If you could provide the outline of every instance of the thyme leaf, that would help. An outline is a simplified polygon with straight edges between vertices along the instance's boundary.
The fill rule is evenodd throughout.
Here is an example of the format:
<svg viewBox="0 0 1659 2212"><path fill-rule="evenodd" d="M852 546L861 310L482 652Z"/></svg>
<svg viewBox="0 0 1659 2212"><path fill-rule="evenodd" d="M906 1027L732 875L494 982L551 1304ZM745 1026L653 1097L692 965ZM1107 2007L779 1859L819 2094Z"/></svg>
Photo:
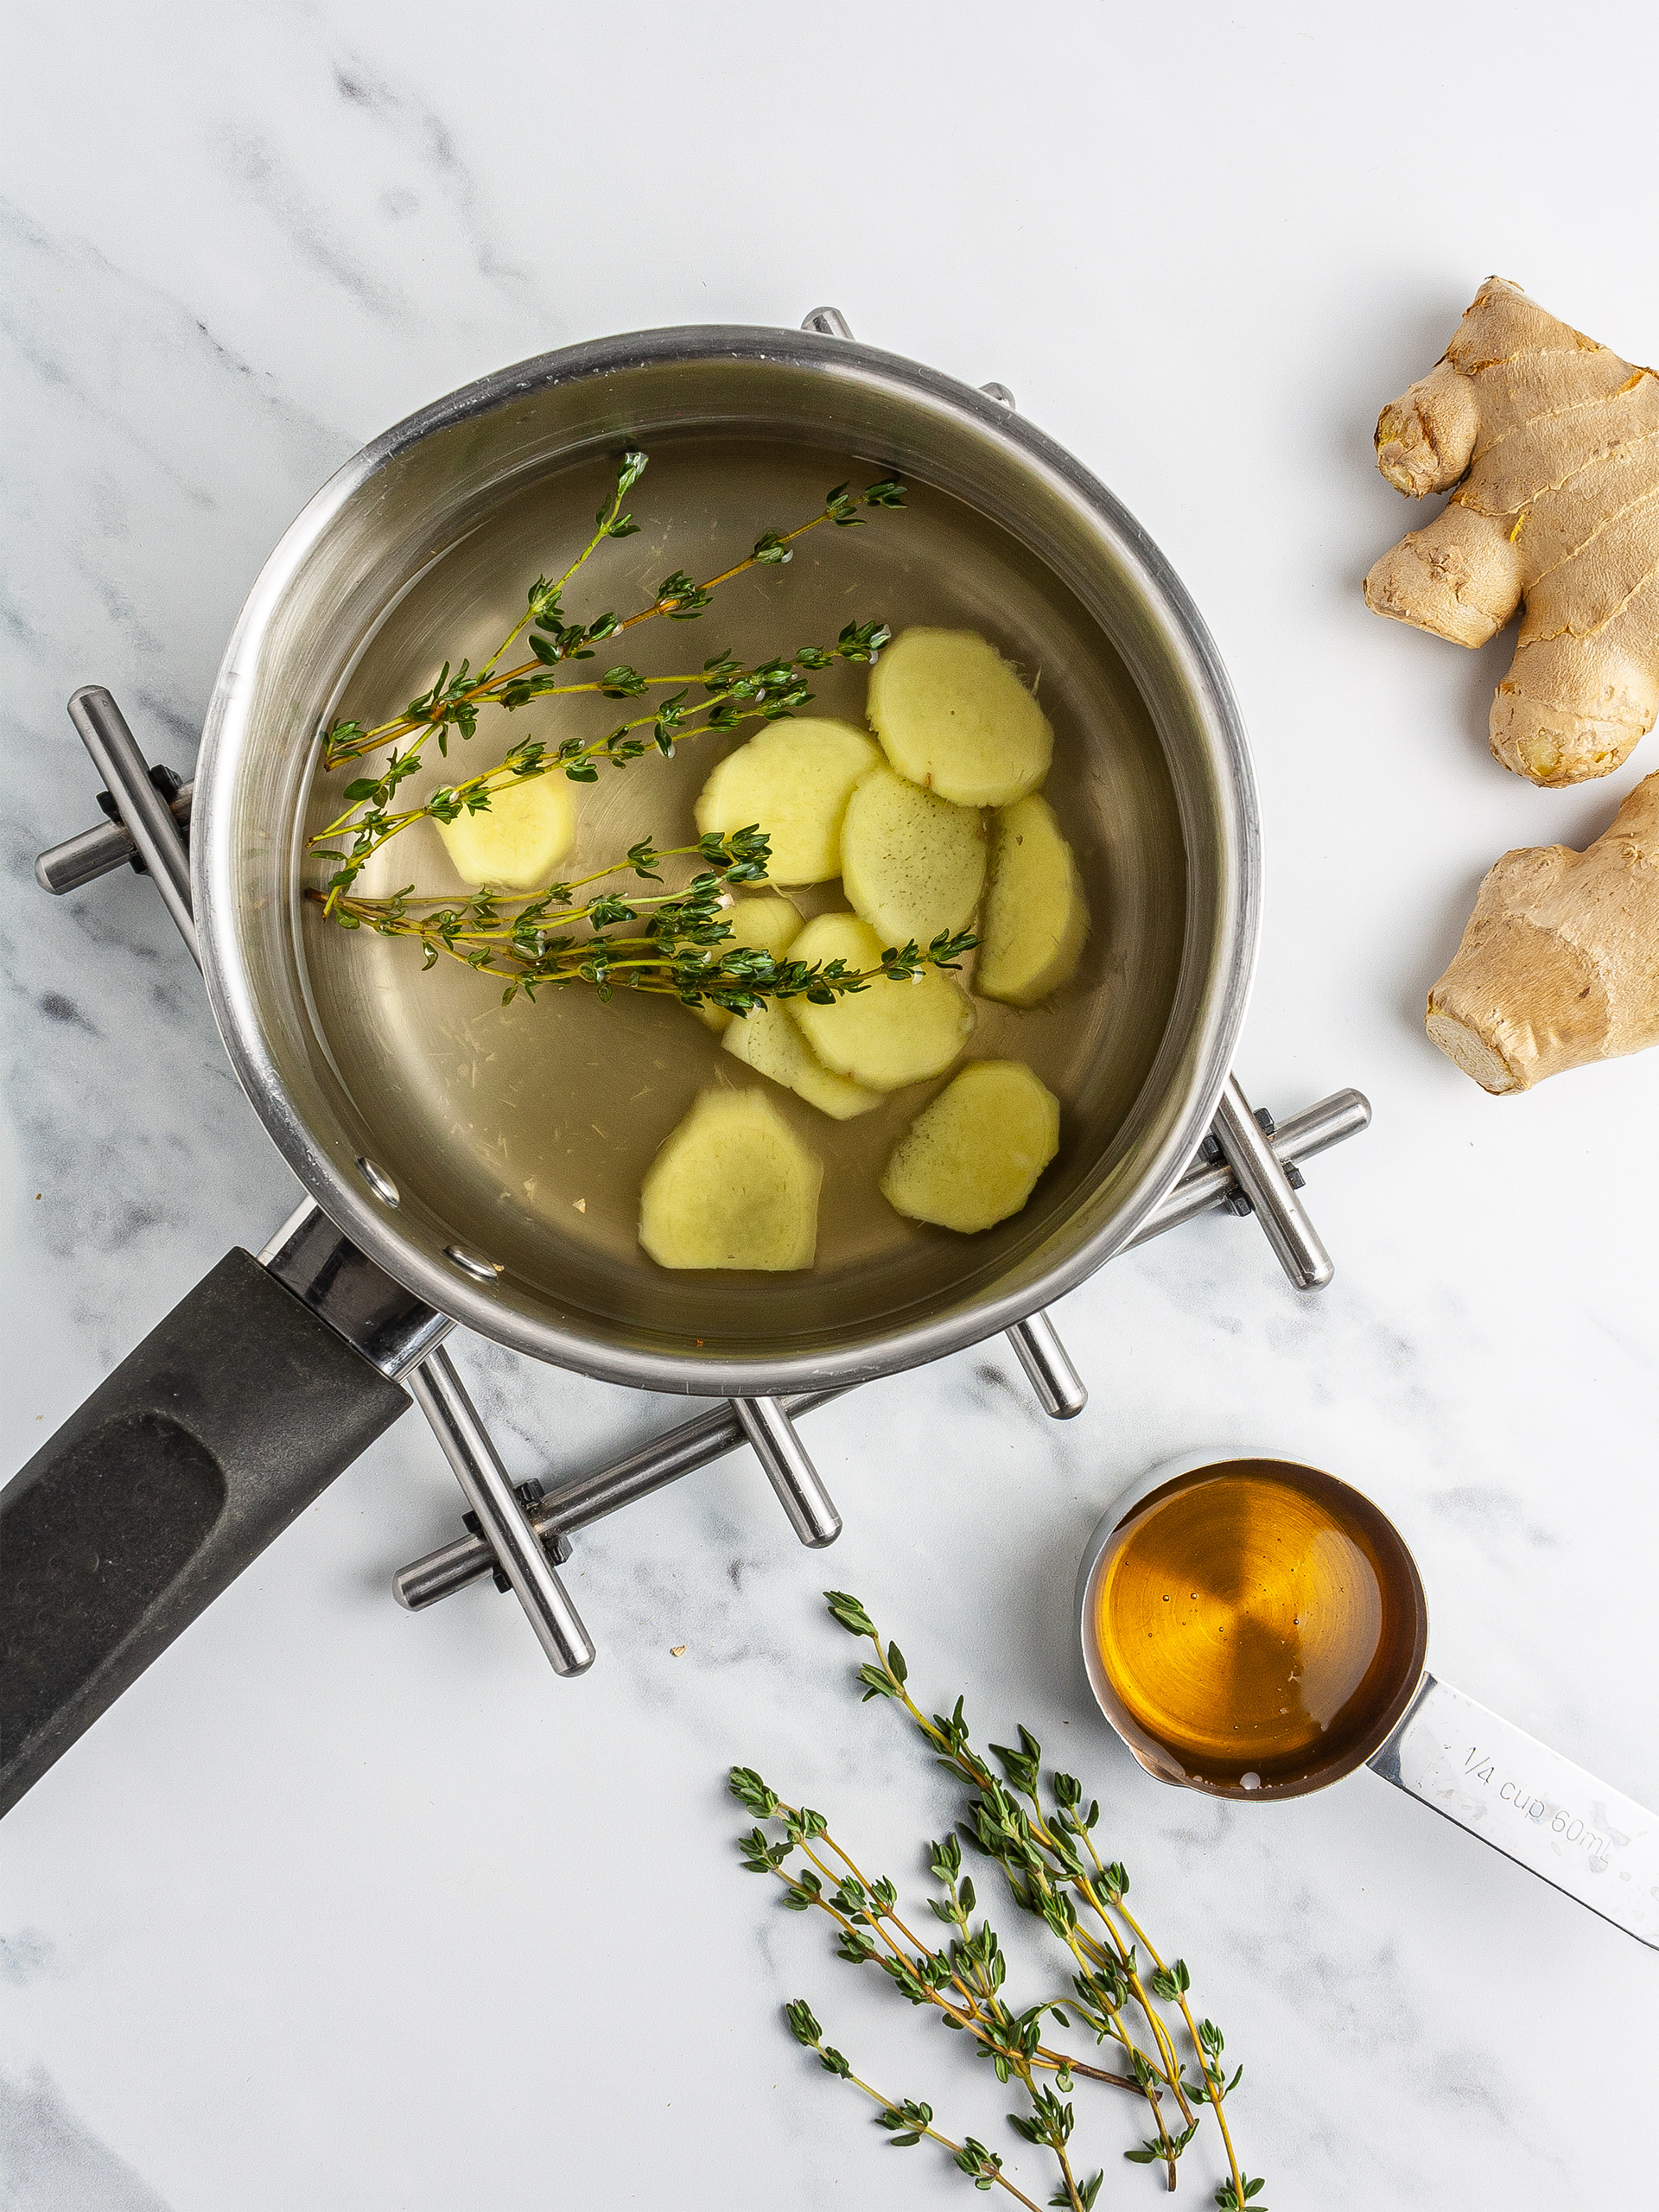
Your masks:
<svg viewBox="0 0 1659 2212"><path fill-rule="evenodd" d="M493 653L475 672L464 659L453 671L448 660L429 688L390 721L371 727L353 719L336 719L321 731L323 765L327 771L386 747L402 747L406 757L416 758L435 735L441 753L446 753L449 732L471 738L481 708L494 705L514 710L540 697L600 689L607 696L636 696L648 685L683 682L680 676L640 677L630 667L615 670L601 683L559 683L552 674L565 662L592 659L595 645L657 616L681 622L701 617L720 588L753 568L787 563L796 541L816 527L862 521L858 506L880 511L903 508L906 487L897 479L884 480L854 495L844 483L828 494L821 512L786 531L765 531L747 556L713 577L698 582L679 569L663 580L651 602L625 618L609 611L586 621L566 618L563 601L566 588L604 542L635 534L639 527L621 505L648 465L646 454L630 449L622 458L611 496L596 513L594 534L566 570L554 581L541 575L528 588L524 612ZM497 665L524 633L531 658L504 671ZM850 643L851 625L836 651L847 659L872 657L843 649ZM828 666L828 657L802 665ZM611 688L617 677L629 688Z"/></svg>

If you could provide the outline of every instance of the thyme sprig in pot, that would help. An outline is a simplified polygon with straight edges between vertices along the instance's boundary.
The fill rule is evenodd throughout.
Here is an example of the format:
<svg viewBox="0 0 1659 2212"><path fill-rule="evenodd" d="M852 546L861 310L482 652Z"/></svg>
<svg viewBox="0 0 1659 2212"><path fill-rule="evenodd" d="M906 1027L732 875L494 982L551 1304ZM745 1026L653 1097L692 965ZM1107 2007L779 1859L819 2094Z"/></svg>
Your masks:
<svg viewBox="0 0 1659 2212"><path fill-rule="evenodd" d="M869 663L891 635L876 620L846 624L832 645L809 645L749 665L722 651L690 671L646 672L620 662L599 675L569 681L561 675L564 664L594 660L600 645L656 617L680 623L701 618L718 589L751 569L788 563L796 542L815 528L857 526L867 518L859 511L902 508L906 486L896 479L885 479L855 494L845 482L830 489L819 512L787 531L765 531L746 556L701 583L679 569L663 579L649 604L624 617L609 611L585 620L565 619L564 592L601 545L639 530L623 503L648 464L645 454L629 451L586 545L557 580L539 576L527 591L524 612L481 667L446 660L430 687L397 716L375 726L337 719L322 734L323 767L329 772L385 747L391 748L378 768L345 786L345 808L309 841L314 856L340 863L326 887L325 909L333 916L369 858L392 837L424 818L445 823L488 808L493 793L522 780L560 771L575 782L593 781L602 762L621 769L654 747L666 756L686 737L733 733L748 721L780 719L811 701L807 677L839 662ZM486 707L515 710L540 699L593 695L623 701L659 691L669 695L598 740L532 741L514 747L493 769L435 791L422 806L397 809L395 794L420 766L430 741L446 758L450 734L470 740ZM499 666L522 636L532 657L508 668Z"/></svg>
<svg viewBox="0 0 1659 2212"><path fill-rule="evenodd" d="M768 838L752 827L727 836L711 832L690 846L658 849L646 839L630 849L626 858L577 880L524 894L480 893L463 900L416 894L410 886L385 899L359 898L346 892L310 893L342 925L420 942L428 969L444 956L504 982L503 1004L550 985L587 984L606 1001L620 988L675 996L688 1006L713 1005L741 1016L763 1005L800 996L823 1005L880 981L909 982L926 964L953 969L977 941L970 931L941 932L925 951L915 942L885 949L877 968L853 970L841 959L807 964L734 942L728 893L733 887L766 878ZM682 891L652 893L606 892L583 899L578 894L627 870L644 881L660 882L659 861L694 856L708 864ZM569 933L583 923L587 935Z"/></svg>
<svg viewBox="0 0 1659 2212"><path fill-rule="evenodd" d="M1026 2109L1008 2116L1016 2133L1054 2154L1061 2182L1051 2202L1071 2212L1090 2212L1103 2183L1101 2171L1080 2180L1071 2159L1074 2082L1100 2082L1141 2098L1155 2130L1128 2159L1161 2167L1173 2190L1179 2161L1198 2133L1205 2106L1214 2111L1228 2170L1214 2196L1219 2212L1261 2212L1262 2179L1247 2177L1238 2161L1224 2108L1243 2069L1224 2078L1224 2037L1211 2019L1194 2020L1185 1961L1162 1959L1126 1903L1130 1880L1122 1862L1104 1860L1094 1840L1100 1808L1070 1775L1042 1774L1040 1745L1022 1725L1017 1746L990 1745L999 1773L972 1744L960 1698L950 1714L925 1714L908 1691L906 1662L854 1596L826 1592L831 1616L875 1650L857 1673L866 1700L886 1699L901 1707L938 1762L969 1787L959 1831L929 1847L929 1866L941 1893L927 1899L931 1914L952 1931L942 1945L921 1939L899 1916L897 1887L887 1877L868 1878L832 1834L823 1815L785 1802L752 1769L733 1769L729 1788L760 1822L741 1842L746 1868L779 1879L788 1909L824 1914L838 1924L837 1955L855 1965L874 1963L912 2005L931 2009L1026 2094ZM974 1882L963 1874L963 1841L1001 1866L1014 1903L1042 1921L1067 1952L1071 1988L1017 2008L1005 1993L1007 1961L995 1931L977 1910ZM841 2054L824 2044L811 2011L799 2001L786 2009L791 2030L830 2070L879 2101L890 2140L900 2147L932 2139L951 2151L957 2164L981 2190L1000 2186L1028 2204L982 2144L954 2141L932 2127L931 2106L888 2099L855 2075ZM1077 2026L1123 2052L1128 2070L1090 2065L1055 2044L1048 2022L1068 2032Z"/></svg>

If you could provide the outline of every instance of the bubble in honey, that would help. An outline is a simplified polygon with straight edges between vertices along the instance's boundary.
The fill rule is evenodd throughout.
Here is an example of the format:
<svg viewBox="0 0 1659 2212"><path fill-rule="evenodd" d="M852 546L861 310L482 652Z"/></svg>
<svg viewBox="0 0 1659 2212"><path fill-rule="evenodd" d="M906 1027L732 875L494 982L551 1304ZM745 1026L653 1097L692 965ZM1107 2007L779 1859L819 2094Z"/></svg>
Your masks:
<svg viewBox="0 0 1659 2212"><path fill-rule="evenodd" d="M1112 1717L1155 1771L1228 1794L1262 1796L1304 1789L1360 1763L1397 1718L1421 1672L1426 1626L1421 1586L1405 1546L1383 1516L1356 1491L1317 1471L1276 1461L1245 1461L1179 1477L1141 1502L1114 1535L1096 1572L1093 1628L1109 1689Z"/></svg>

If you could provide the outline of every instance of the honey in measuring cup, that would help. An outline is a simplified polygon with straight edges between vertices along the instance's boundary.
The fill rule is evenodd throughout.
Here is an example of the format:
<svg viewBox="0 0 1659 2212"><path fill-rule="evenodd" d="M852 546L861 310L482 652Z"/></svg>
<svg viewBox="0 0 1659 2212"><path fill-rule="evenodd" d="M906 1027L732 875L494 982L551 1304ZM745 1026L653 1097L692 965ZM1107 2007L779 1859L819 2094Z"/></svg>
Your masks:
<svg viewBox="0 0 1659 2212"><path fill-rule="evenodd" d="M1107 1714L1145 1765L1164 1778L1214 1794L1239 1797L1300 1795L1357 1767L1378 1748L1404 1712L1421 1674L1426 1646L1427 1610L1416 1568L1398 1532L1361 1493L1323 1471L1282 1460L1244 1459L1215 1464L1166 1482L1137 1503L1111 1535L1094 1573L1091 1629L1104 1677Z"/></svg>

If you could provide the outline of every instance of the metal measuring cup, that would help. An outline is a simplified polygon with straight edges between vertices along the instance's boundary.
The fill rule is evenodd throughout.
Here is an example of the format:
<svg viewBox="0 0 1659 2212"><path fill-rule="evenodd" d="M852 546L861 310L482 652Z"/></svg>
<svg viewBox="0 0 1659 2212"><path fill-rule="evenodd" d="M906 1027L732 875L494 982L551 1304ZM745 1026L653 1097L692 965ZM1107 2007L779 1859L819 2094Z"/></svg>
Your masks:
<svg viewBox="0 0 1659 2212"><path fill-rule="evenodd" d="M1363 1764L1649 1947L1659 1948L1659 1818L1427 1671L1427 1605L1416 1564L1397 1530L1364 1495L1319 1469L1281 1453L1218 1450L1192 1452L1158 1465L1122 1494L1095 1529L1080 1562L1076 1593L1080 1643L1090 1685L1100 1710L1140 1764L1161 1782L1236 1800L1263 1802L1325 1787ZM1134 1716L1103 1656L1096 1625L1102 1583L1109 1567L1165 1501L1227 1475L1276 1467L1324 1486L1369 1533L1366 1549L1400 1619L1375 1682L1367 1675L1363 1712L1349 1713L1340 1744L1327 1759L1315 1754L1300 1775L1273 1778L1245 1770L1236 1783L1186 1771L1176 1751Z"/></svg>

